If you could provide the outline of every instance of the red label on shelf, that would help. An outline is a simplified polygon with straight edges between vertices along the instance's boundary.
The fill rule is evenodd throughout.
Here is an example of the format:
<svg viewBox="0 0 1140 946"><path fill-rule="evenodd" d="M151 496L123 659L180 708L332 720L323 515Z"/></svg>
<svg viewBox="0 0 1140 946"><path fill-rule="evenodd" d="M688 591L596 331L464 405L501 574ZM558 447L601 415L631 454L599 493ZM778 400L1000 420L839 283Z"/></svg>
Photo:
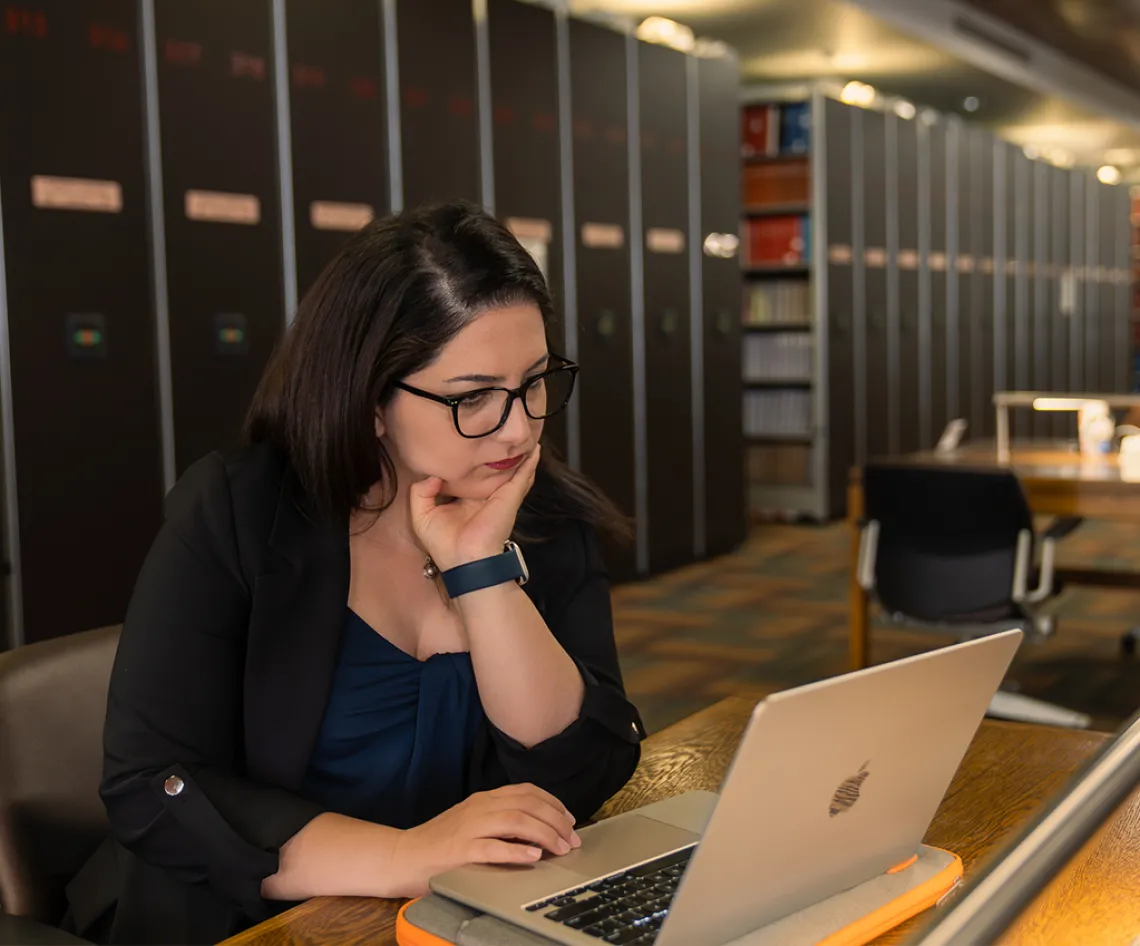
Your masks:
<svg viewBox="0 0 1140 946"><path fill-rule="evenodd" d="M261 81L266 78L266 61L264 57L258 56L237 51L231 51L231 75L236 78L250 78Z"/></svg>
<svg viewBox="0 0 1140 946"><path fill-rule="evenodd" d="M405 107L411 109L416 109L426 107L428 100L428 95L426 90L421 87L417 87L407 86L402 91L402 100Z"/></svg>
<svg viewBox="0 0 1140 946"><path fill-rule="evenodd" d="M200 63L202 58L202 45L195 42L172 40L167 40L164 44L164 58L168 63L176 65L196 65Z"/></svg>
<svg viewBox="0 0 1140 946"><path fill-rule="evenodd" d="M307 88L324 88L327 83L326 73L320 67L298 64L293 67L292 72L293 86L298 89Z"/></svg>
<svg viewBox="0 0 1140 946"><path fill-rule="evenodd" d="M356 98L360 100L367 101L375 100L379 95L379 83L371 78L362 76L352 78L349 85L351 94Z"/></svg>
<svg viewBox="0 0 1140 946"><path fill-rule="evenodd" d="M126 53L129 48L129 39L127 33L123 30L98 24L90 24L88 32L88 43L91 48L104 50L117 53Z"/></svg>
<svg viewBox="0 0 1140 946"><path fill-rule="evenodd" d="M46 15L43 11L14 6L6 6L4 12L5 28L7 33L14 35L24 35L39 39L46 39L48 34L48 23Z"/></svg>
<svg viewBox="0 0 1140 946"><path fill-rule="evenodd" d="M471 98L464 96L454 96L449 103L449 110L452 115L456 117L467 117L474 114L474 102Z"/></svg>

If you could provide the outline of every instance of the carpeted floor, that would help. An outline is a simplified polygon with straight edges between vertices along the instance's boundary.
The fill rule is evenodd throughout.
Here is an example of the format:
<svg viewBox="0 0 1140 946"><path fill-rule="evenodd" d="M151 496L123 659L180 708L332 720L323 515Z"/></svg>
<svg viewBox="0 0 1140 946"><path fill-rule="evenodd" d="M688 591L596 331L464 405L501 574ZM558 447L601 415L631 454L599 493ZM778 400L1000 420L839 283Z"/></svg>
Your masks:
<svg viewBox="0 0 1140 946"><path fill-rule="evenodd" d="M622 585L613 591L617 640L627 689L651 733L728 694L754 695L827 677L847 670L847 595L849 540L845 524L823 526L759 525L740 551L641 583ZM1082 589L1067 590L1054 638L1022 647L1009 677L1023 693L1092 714L1096 728L1112 728L1140 706L1140 661L1121 657L1119 638L1132 624L1140 624L1140 592ZM1060 546L1060 564L1140 569L1140 530L1131 525L1087 522ZM872 658L877 663L953 642L950 637L874 625L872 629Z"/></svg>

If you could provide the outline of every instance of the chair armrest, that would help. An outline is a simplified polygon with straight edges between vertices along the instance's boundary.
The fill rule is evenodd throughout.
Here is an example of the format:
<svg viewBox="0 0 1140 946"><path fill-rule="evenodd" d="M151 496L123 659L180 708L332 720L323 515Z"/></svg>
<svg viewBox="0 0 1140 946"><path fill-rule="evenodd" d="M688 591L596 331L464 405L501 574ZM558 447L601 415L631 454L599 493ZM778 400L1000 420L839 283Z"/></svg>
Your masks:
<svg viewBox="0 0 1140 946"><path fill-rule="evenodd" d="M1043 539L1058 541L1066 537L1074 531L1083 523L1083 519L1079 517L1060 517L1053 522L1043 534Z"/></svg>
<svg viewBox="0 0 1140 946"><path fill-rule="evenodd" d="M880 526L877 520L869 520L861 528L856 574L859 585L866 591L873 590L875 583L875 567L877 555L877 549Z"/></svg>
<svg viewBox="0 0 1140 946"><path fill-rule="evenodd" d="M1038 585L1031 591L1027 589L1027 579L1032 551L1032 537L1028 530L1023 530L1019 535L1017 555L1015 566L1013 601L1020 604L1038 604L1053 594L1053 581L1055 569L1055 560L1056 540L1046 537L1041 544L1041 560L1038 572Z"/></svg>

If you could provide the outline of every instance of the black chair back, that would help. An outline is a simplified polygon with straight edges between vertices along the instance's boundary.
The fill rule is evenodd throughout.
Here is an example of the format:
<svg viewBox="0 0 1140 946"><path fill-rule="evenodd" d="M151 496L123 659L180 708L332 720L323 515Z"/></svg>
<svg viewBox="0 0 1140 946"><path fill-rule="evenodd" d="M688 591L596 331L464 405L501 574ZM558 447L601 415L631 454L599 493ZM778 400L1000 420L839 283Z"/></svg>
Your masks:
<svg viewBox="0 0 1140 946"><path fill-rule="evenodd" d="M880 523L875 568L876 596L888 612L926 621L955 623L996 621L1018 613L1011 597L1019 532L1033 529L1032 514L1015 474L1000 470L983 471L943 466L896 466L886 463L868 465L864 472L865 518Z"/></svg>

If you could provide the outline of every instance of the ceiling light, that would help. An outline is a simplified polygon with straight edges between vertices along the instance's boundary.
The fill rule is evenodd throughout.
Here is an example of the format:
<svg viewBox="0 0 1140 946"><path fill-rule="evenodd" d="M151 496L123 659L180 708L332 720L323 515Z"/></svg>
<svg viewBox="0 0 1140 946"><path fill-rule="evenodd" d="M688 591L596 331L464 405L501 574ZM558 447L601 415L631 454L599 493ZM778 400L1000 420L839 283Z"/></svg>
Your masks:
<svg viewBox="0 0 1140 946"><path fill-rule="evenodd" d="M1100 182L1109 185L1114 185L1119 184L1122 178L1120 170L1116 167L1112 165L1103 165L1097 170L1096 175Z"/></svg>
<svg viewBox="0 0 1140 946"><path fill-rule="evenodd" d="M917 114L917 110L914 104L904 99L899 99L894 103L893 108L896 115L905 120L913 120Z"/></svg>
<svg viewBox="0 0 1140 946"><path fill-rule="evenodd" d="M700 38L695 41L692 51L693 54L699 58L713 59L724 58L730 55L729 48L727 44L722 41L708 38Z"/></svg>
<svg viewBox="0 0 1140 946"><path fill-rule="evenodd" d="M939 118L939 114L935 110L927 108L922 111L920 119L924 125L932 126L938 122Z"/></svg>
<svg viewBox="0 0 1140 946"><path fill-rule="evenodd" d="M644 41L669 46L676 49L687 52L691 50L695 44L695 38L692 30L688 27L673 20L659 16L650 16L641 22L636 31L637 38Z"/></svg>
<svg viewBox="0 0 1140 946"><path fill-rule="evenodd" d="M846 103L866 108L873 106L876 98L876 91L872 86L856 81L850 81L844 87L840 96L841 100Z"/></svg>
<svg viewBox="0 0 1140 946"><path fill-rule="evenodd" d="M859 53L855 52L842 52L835 54L832 58L832 65L839 70L860 69L866 65L866 57Z"/></svg>
<svg viewBox="0 0 1140 946"><path fill-rule="evenodd" d="M1036 144L1028 144L1023 147L1023 153L1027 159L1034 160L1041 156L1041 150Z"/></svg>
<svg viewBox="0 0 1140 946"><path fill-rule="evenodd" d="M1059 168L1072 168L1075 164L1075 158L1073 154L1061 148L1051 148L1046 155L1046 159Z"/></svg>
<svg viewBox="0 0 1140 946"><path fill-rule="evenodd" d="M974 96L968 96L963 100L962 107L965 111L971 113L975 112L979 109L980 105L979 99Z"/></svg>

